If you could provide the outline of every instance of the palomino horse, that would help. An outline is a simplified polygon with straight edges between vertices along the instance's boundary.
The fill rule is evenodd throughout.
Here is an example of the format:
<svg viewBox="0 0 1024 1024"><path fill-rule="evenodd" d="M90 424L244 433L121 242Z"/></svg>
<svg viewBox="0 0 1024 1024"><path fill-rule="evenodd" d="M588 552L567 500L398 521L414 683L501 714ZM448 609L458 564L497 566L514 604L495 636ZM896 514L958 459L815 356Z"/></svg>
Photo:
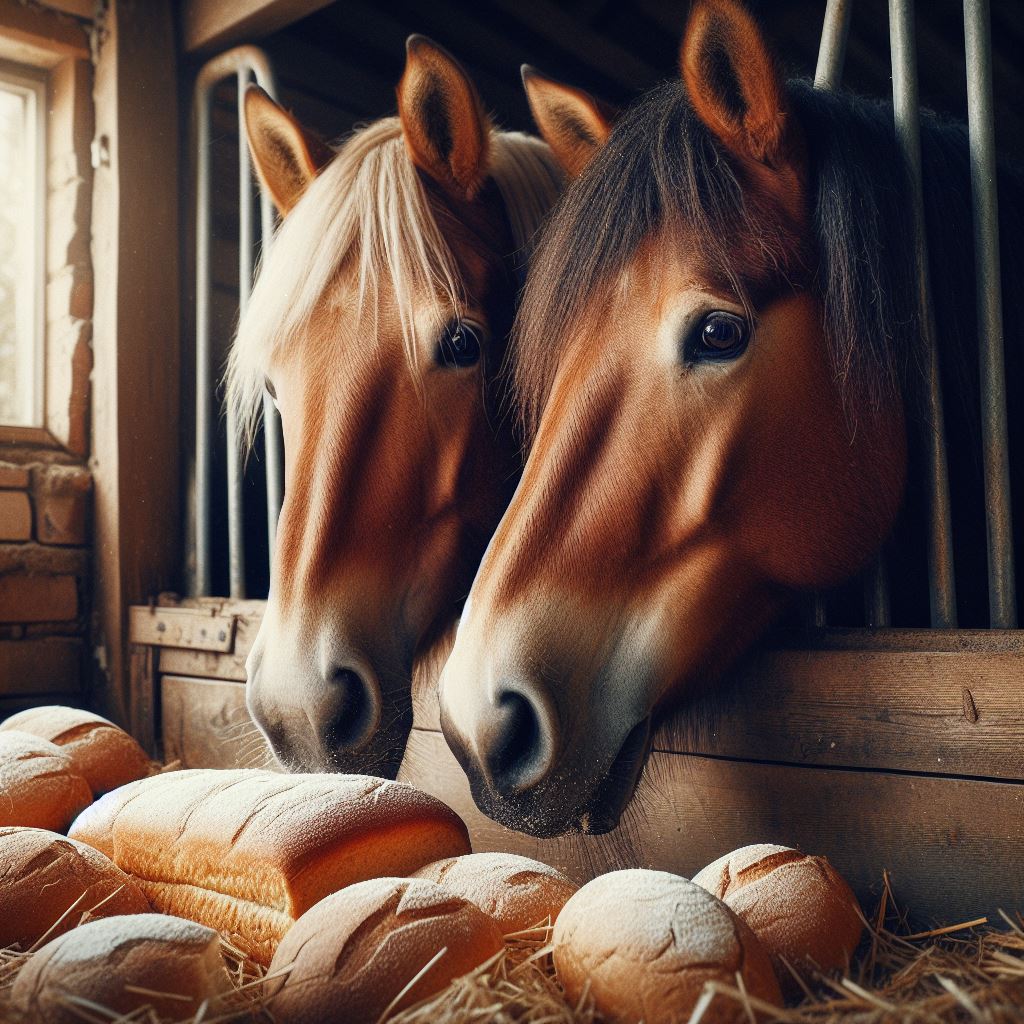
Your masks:
<svg viewBox="0 0 1024 1024"><path fill-rule="evenodd" d="M248 663L248 708L286 768L395 774L412 721L412 675L454 622L485 547L514 489L523 462L514 424L497 414L504 397L497 382L521 284L525 255L561 187L562 173L540 139L493 129L464 70L429 39L413 36L398 93L399 117L382 119L356 132L337 153L312 137L257 88L246 95L246 124L255 166L284 218L238 331L229 365L229 393L245 438L251 437L265 386L281 411L286 457L286 493L279 524L269 604Z"/></svg>
<svg viewBox="0 0 1024 1024"><path fill-rule="evenodd" d="M532 447L520 484L479 568L440 686L443 729L485 813L508 826L538 835L613 828L646 760L652 720L715 679L778 617L794 593L831 586L855 574L884 544L918 462L910 424L921 424L924 387L911 215L890 106L782 82L754 20L731 0L700 0L691 13L681 52L682 81L665 83L624 113L611 130L586 100L526 77L541 133L578 176L556 208L532 265L514 336L518 390ZM939 351L946 370L950 437L966 451L969 363L975 342L973 268L963 240L970 237L970 184L966 132L926 115L923 140ZM1006 281L1020 280L1021 176L1008 170L1000 186ZM1007 287L1007 336L1019 341L1022 288ZM1011 408L1011 446L1022 441L1020 409ZM1008 350L1008 374L1021 372L1018 344ZM980 499L969 511L975 523L983 518Z"/></svg>

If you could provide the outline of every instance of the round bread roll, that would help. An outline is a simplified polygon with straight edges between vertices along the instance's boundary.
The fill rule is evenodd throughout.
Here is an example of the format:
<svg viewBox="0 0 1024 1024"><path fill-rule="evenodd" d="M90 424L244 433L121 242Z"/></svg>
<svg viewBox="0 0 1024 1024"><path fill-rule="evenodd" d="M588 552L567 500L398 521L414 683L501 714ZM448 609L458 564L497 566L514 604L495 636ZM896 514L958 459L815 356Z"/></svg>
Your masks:
<svg viewBox="0 0 1024 1024"><path fill-rule="evenodd" d="M71 762L72 770L87 781L94 795L98 796L127 783L149 775L152 763L135 739L107 719L87 711L61 706L42 706L20 712L0 724L0 731L15 730L34 735L60 746Z"/></svg>
<svg viewBox="0 0 1024 1024"><path fill-rule="evenodd" d="M92 801L92 793L86 781L72 770L69 759L57 746L38 737L16 731L0 732L0 826L29 826L64 832L76 815Z"/></svg>
<svg viewBox="0 0 1024 1024"><path fill-rule="evenodd" d="M750 996L781 1005L781 994L767 953L749 928L726 905L705 890L680 876L658 871L633 869L610 872L587 883L568 901L554 924L553 957L557 975L571 1004L578 1003L588 982L597 1011L611 1024L686 1024L708 980L735 986L738 971ZM702 1024L729 1024L748 1020L741 1004L724 996L716 996L701 1018Z"/></svg>
<svg viewBox="0 0 1024 1024"><path fill-rule="evenodd" d="M692 880L721 899L742 918L757 935L771 957L784 989L791 992L799 988L782 959L795 968L812 964L825 971L845 967L860 940L864 928L858 902L846 882L823 857L808 856L793 848L759 843L739 849L706 866Z"/></svg>
<svg viewBox="0 0 1024 1024"><path fill-rule="evenodd" d="M213 1000L233 990L221 953L218 933L199 924L154 913L107 918L84 925L57 938L35 953L19 972L11 991L11 1004L24 1020L58 1024L80 1024L85 1017L77 1000L87 1000L119 1014L127 1014L149 1004L158 1014L180 1021L195 1013L204 1000Z"/></svg>
<svg viewBox="0 0 1024 1024"><path fill-rule="evenodd" d="M474 853L434 862L416 871L412 877L430 880L473 903L496 921L506 935L534 927L549 920L553 923L567 901L579 888L557 870L541 862L513 854L499 853Z"/></svg>
<svg viewBox="0 0 1024 1024"><path fill-rule="evenodd" d="M500 927L473 904L424 879L379 878L354 884L323 899L296 922L279 946L270 967L268 989L271 996L268 1008L277 1024L364 1024L378 1020L390 1006L394 1012L436 993L504 948ZM431 966L419 978L415 976L433 960Z"/></svg>
<svg viewBox="0 0 1024 1024"><path fill-rule="evenodd" d="M52 832L36 828L2 827L0 831L0 948L18 947L23 953L43 939L52 939L77 926L84 918L146 913L150 910L148 902L135 882L102 854L88 846Z"/></svg>

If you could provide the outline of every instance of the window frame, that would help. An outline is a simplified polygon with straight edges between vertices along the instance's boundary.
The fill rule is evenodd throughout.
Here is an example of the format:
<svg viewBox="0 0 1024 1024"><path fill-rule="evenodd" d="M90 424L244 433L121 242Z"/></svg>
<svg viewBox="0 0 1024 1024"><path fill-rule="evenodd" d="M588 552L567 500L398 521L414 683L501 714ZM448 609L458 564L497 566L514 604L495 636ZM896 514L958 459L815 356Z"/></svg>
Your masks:
<svg viewBox="0 0 1024 1024"><path fill-rule="evenodd" d="M29 100L29 119L35 133L31 179L34 185L33 206L33 264L32 273L34 297L33 308L33 350L31 364L32 401L30 423L11 423L0 421L0 427L5 431L46 431L46 300L47 218L48 193L47 182L47 138L48 74L44 69L0 59L0 88L24 94Z"/></svg>

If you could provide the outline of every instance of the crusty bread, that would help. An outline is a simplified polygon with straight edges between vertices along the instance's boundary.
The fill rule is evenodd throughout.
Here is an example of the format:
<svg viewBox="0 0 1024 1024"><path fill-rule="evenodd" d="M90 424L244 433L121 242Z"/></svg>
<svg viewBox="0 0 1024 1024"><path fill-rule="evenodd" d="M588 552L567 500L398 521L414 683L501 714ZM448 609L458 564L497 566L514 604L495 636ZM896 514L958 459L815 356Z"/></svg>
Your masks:
<svg viewBox="0 0 1024 1024"><path fill-rule="evenodd" d="M475 853L435 862L418 870L413 876L430 880L473 903L496 921L506 935L554 921L567 900L577 891L578 887L557 870L541 862L517 855L504 853Z"/></svg>
<svg viewBox="0 0 1024 1024"><path fill-rule="evenodd" d="M324 899L299 919L281 943L268 974L269 1011L278 1024L373 1024L390 1008L395 1011L436 993L504 948L499 926L473 904L424 879L377 878L351 886Z"/></svg>
<svg viewBox="0 0 1024 1024"><path fill-rule="evenodd" d="M462 820L443 803L407 785L366 776L323 774L290 775L258 770L191 770L168 773L134 782L101 798L74 822L70 835L102 851L136 879L155 909L195 920L227 933L239 948L262 964L268 964L278 942L296 918L329 893L366 878L408 874L434 859L469 852L468 834Z"/></svg>
<svg viewBox="0 0 1024 1024"><path fill-rule="evenodd" d="M571 1004L578 1002L588 981L596 1009L611 1024L686 1024L708 980L735 986L738 971L749 994L778 1005L782 997L768 956L751 930L722 902L688 880L665 872L633 869L605 873L582 887L567 903L553 926L553 958L557 974ZM702 1024L731 1024L748 1019L738 1003L717 996L701 1017Z"/></svg>
<svg viewBox="0 0 1024 1024"><path fill-rule="evenodd" d="M784 990L794 993L800 989L783 960L796 969L810 965L826 970L845 968L864 931L858 902L847 884L824 857L808 856L792 848L759 843L733 851L704 868L692 880L723 900L752 928L772 958Z"/></svg>
<svg viewBox="0 0 1024 1024"><path fill-rule="evenodd" d="M63 706L42 706L19 712L0 724L0 731L13 729L37 736L58 745L70 760L73 771L88 782L94 795L98 796L127 783L146 776L151 771L151 762L134 738L105 718L87 711Z"/></svg>
<svg viewBox="0 0 1024 1024"><path fill-rule="evenodd" d="M38 737L12 730L0 734L0 826L31 826L60 832L65 831L74 816L92 801L92 792L84 779L73 772L68 758L57 746Z"/></svg>
<svg viewBox="0 0 1024 1024"><path fill-rule="evenodd" d="M149 912L150 906L136 883L99 851L53 832L35 828L0 827L0 948L18 947L23 953L40 941L52 939L78 925L83 919Z"/></svg>
<svg viewBox="0 0 1024 1024"><path fill-rule="evenodd" d="M121 1015L149 1005L165 1018L180 1020L195 1014L203 1000L215 1000L231 991L231 982L220 952L219 935L197 923L150 913L108 918L83 925L48 943L28 960L17 976L11 994L12 1005L25 1021L49 1024L80 1024L84 1020L108 1019L94 1010L84 1012L82 1001L89 1001Z"/></svg>

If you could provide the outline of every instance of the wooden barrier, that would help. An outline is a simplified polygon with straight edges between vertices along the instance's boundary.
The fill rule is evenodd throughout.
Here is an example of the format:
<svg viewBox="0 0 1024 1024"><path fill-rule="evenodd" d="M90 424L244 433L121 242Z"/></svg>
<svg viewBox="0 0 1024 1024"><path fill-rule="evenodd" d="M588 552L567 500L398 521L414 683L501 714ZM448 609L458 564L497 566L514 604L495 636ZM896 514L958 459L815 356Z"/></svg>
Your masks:
<svg viewBox="0 0 1024 1024"><path fill-rule="evenodd" d="M845 873L868 908L878 893L883 868L889 871L896 894L920 926L1024 908L1024 634L1008 631L859 630L822 632L811 647L765 649L749 657L714 693L694 703L658 732L647 770L620 827L607 836L538 840L502 829L475 809L463 774L440 735L433 695L418 694L414 729L400 776L445 800L466 819L476 850L514 850L555 864L581 880L617 866L644 865L690 875L721 853L749 842L778 842L825 854ZM268 764L268 752L244 709L244 661L258 628L262 603L202 600L131 609L131 628L141 669L132 679L161 708L163 756L189 767Z"/></svg>

